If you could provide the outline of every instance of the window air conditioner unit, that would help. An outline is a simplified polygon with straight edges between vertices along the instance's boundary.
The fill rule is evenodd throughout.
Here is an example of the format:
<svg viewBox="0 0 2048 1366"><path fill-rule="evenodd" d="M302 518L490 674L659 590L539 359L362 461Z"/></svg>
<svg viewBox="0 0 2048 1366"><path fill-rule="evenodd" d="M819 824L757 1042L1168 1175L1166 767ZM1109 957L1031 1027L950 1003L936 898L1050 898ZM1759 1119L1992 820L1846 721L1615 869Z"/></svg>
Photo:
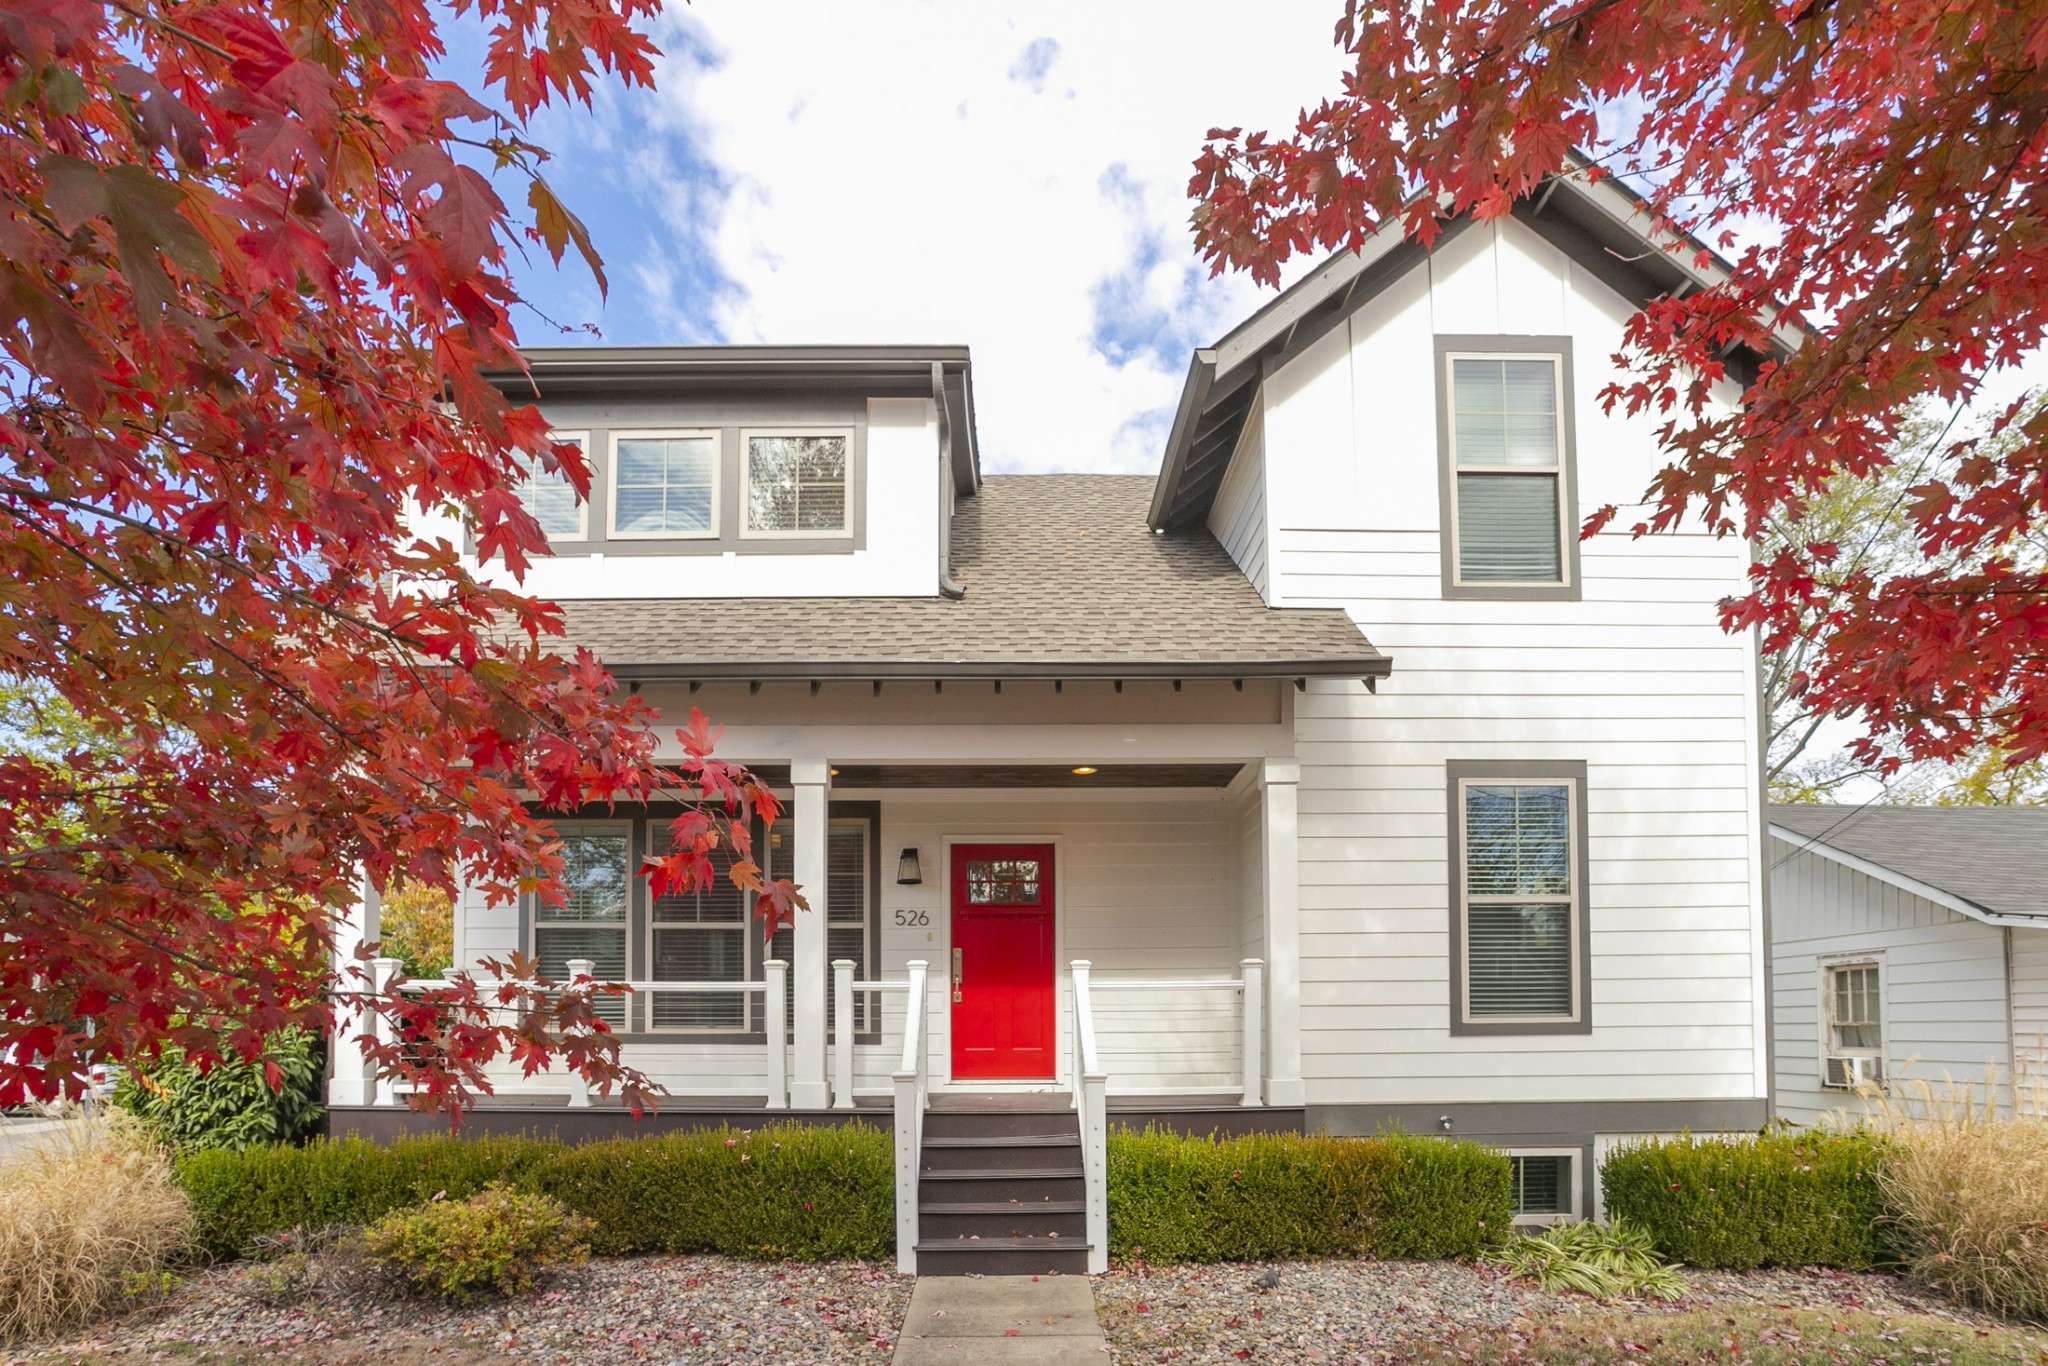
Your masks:
<svg viewBox="0 0 2048 1366"><path fill-rule="evenodd" d="M1824 1084L1828 1088L1851 1089L1866 1083L1878 1086L1884 1079L1883 1059L1871 1056L1838 1056L1827 1056L1825 1061Z"/></svg>

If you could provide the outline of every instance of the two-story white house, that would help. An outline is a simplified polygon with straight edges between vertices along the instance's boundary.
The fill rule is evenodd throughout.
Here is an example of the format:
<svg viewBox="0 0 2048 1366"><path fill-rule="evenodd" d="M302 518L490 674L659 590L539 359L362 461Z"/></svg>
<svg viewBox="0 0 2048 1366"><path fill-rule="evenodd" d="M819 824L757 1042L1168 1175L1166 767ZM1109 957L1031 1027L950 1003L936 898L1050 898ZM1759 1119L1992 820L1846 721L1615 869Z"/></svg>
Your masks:
<svg viewBox="0 0 2048 1366"><path fill-rule="evenodd" d="M612 1014L629 1060L669 1086L659 1125L776 1112L826 1121L855 1108L909 1137L901 1256L926 1268L1040 1269L1100 1248L1096 1175L1057 1166L1087 1144L1091 1083L1113 1119L1370 1133L1386 1125L1495 1142L1517 1155L1518 1199L1532 1218L1592 1210L1595 1150L1620 1135L1757 1128L1766 1117L1769 1071L1757 684L1753 643L1718 629L1715 603L1743 586L1747 547L1704 533L1577 536L1592 508L1637 499L1662 460L1651 422L1604 410L1625 320L1646 298L1695 285L1716 266L1648 243L1621 187L1566 177L1497 223L1457 222L1428 253L1390 234L1327 262L1193 361L1158 476L984 476L978 463L971 363L963 347L563 348L530 354L544 410L596 469L588 503L542 479L526 491L555 549L527 585L564 606L571 635L670 718L697 706L725 728L718 752L765 772L790 801L767 852L804 886L811 909L765 947L731 892L654 899L636 872L670 812L593 810L562 821L573 884L567 906L459 904L457 962L521 951L637 988ZM624 1116L508 1081L472 1125L584 1131ZM334 1126L387 1134L406 1122L341 1048ZM1020 1180L1072 1228L994 1229Z"/></svg>

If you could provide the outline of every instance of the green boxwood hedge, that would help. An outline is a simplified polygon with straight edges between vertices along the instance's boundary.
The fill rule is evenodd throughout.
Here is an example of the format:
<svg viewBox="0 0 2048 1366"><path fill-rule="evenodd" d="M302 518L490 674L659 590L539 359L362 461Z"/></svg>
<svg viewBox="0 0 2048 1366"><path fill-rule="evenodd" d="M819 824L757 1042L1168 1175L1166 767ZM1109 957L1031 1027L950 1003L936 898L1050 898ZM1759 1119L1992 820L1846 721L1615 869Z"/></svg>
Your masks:
<svg viewBox="0 0 2048 1366"><path fill-rule="evenodd" d="M1162 1263L1358 1255L1422 1259L1471 1256L1508 1234L1512 1216L1510 1163L1504 1153L1477 1143L1394 1134L1365 1138L1263 1134L1232 1138L1187 1138L1151 1127L1143 1132L1113 1130L1107 1143L1111 1256Z"/></svg>
<svg viewBox="0 0 2048 1366"><path fill-rule="evenodd" d="M1745 1269L1769 1266L1863 1269L1888 1260L1883 1235L1886 1209L1877 1174L1884 1159L1883 1139L1866 1131L1801 1130L1716 1138L1691 1136L1624 1146L1609 1154L1601 1168L1607 1210L1645 1226L1663 1255L1695 1267Z"/></svg>
<svg viewBox="0 0 2048 1366"><path fill-rule="evenodd" d="M602 1141L578 1146L525 1137L410 1136L384 1146L355 1138L288 1146L197 1150L178 1158L178 1179L192 1203L200 1246L215 1257L239 1256L259 1237L299 1227L359 1225L435 1198L463 1200L494 1183L548 1195L594 1222L593 1249L604 1254L704 1251L764 1259L884 1256L894 1245L893 1150L888 1132L857 1123L832 1128L774 1124L744 1132L727 1128Z"/></svg>

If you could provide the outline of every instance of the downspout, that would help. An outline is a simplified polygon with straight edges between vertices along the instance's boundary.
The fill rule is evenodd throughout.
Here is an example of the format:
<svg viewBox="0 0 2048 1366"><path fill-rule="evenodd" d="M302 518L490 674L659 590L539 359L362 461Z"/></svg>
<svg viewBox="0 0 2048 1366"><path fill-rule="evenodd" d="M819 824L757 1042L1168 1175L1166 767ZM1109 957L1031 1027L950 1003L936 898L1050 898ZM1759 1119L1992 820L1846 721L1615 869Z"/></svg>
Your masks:
<svg viewBox="0 0 2048 1366"><path fill-rule="evenodd" d="M950 525L956 498L952 472L954 435L949 418L944 389L944 371L942 362L933 361L932 366L932 390L939 428L938 456L939 464L939 484L938 589L943 597L956 600L964 598L967 588L953 577L950 568Z"/></svg>

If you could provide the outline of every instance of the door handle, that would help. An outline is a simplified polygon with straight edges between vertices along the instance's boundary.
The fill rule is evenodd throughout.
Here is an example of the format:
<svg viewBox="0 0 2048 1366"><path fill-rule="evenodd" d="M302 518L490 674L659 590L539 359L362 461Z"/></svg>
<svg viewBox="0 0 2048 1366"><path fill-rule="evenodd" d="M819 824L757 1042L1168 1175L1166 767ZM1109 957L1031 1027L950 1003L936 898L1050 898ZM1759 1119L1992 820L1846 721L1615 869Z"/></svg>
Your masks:
<svg viewBox="0 0 2048 1366"><path fill-rule="evenodd" d="M964 965L963 950L957 946L951 950L952 967L953 1003L960 1003L962 999L962 988L964 981Z"/></svg>

